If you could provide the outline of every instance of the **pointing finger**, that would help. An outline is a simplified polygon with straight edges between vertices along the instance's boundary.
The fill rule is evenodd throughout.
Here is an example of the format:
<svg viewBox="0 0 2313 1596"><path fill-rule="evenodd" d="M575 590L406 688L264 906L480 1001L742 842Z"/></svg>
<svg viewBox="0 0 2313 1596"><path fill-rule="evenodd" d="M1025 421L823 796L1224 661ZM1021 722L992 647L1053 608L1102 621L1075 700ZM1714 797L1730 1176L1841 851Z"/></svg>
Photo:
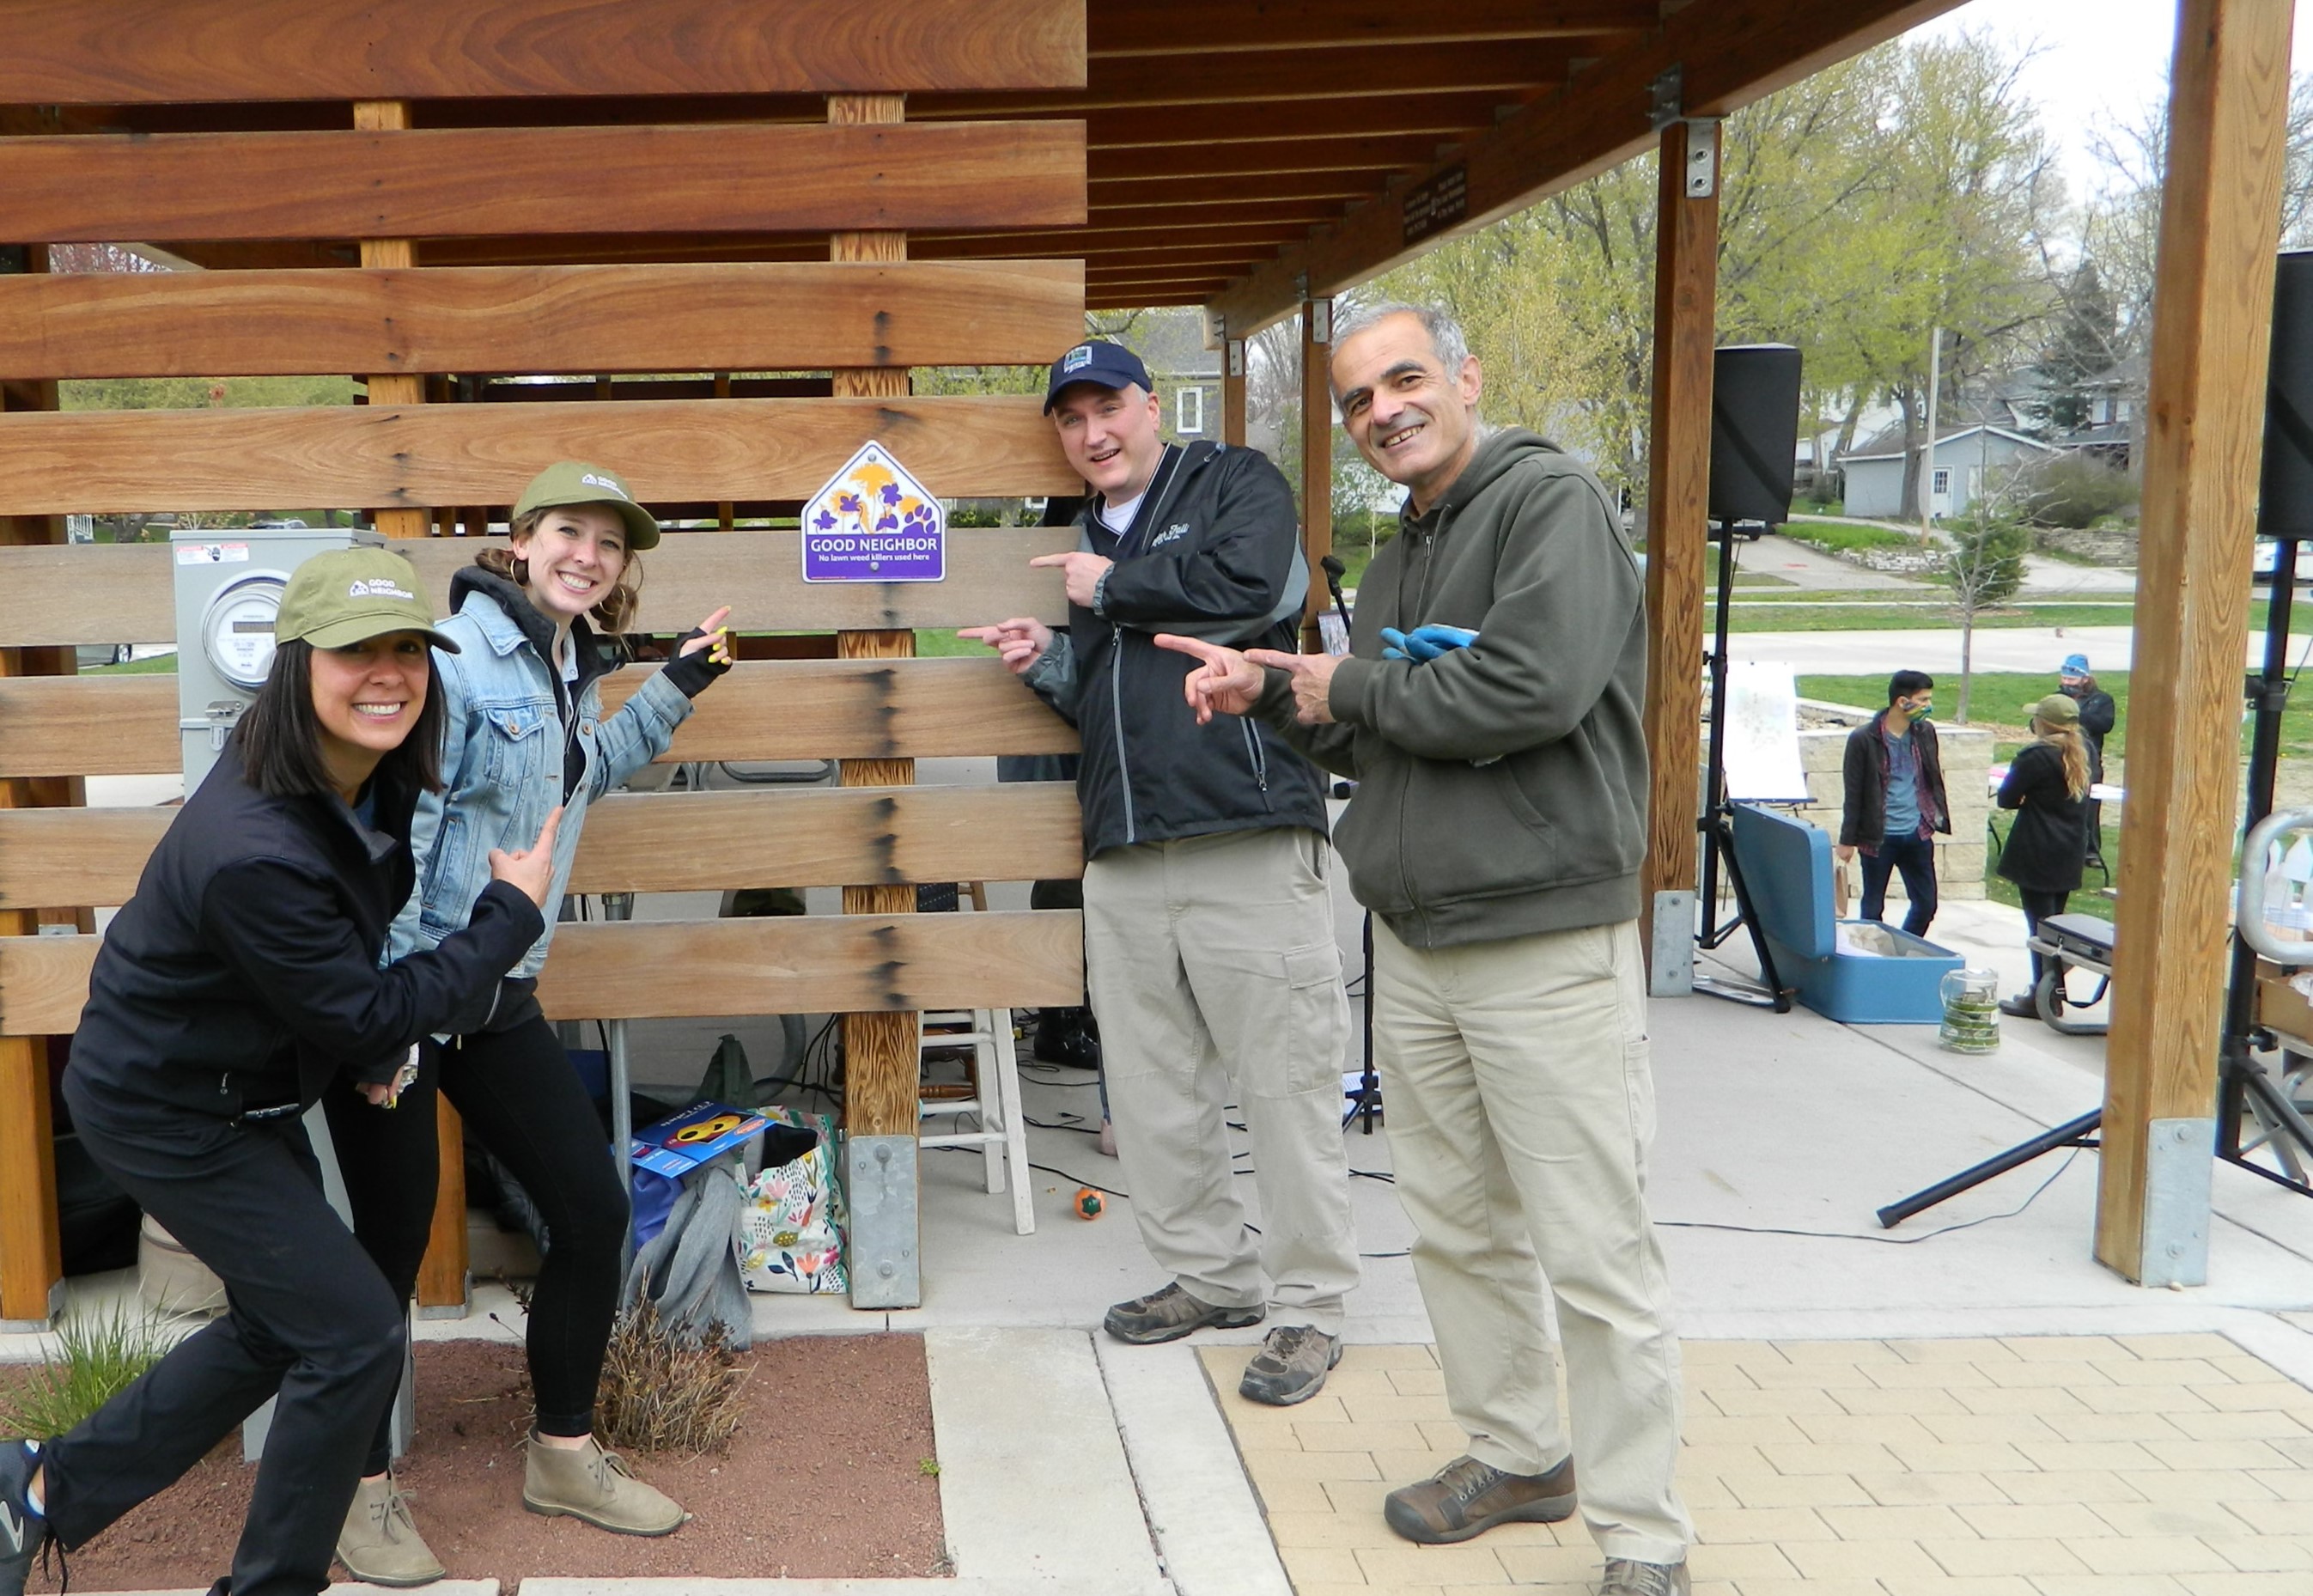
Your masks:
<svg viewBox="0 0 2313 1596"><path fill-rule="evenodd" d="M1159 633L1152 639L1158 647L1191 656L1209 665L1220 663L1227 651L1204 639L1174 634Z"/></svg>
<svg viewBox="0 0 2313 1596"><path fill-rule="evenodd" d="M1073 556L1067 553L1061 553L1035 557L1027 563L1033 569L1038 569L1065 566Z"/></svg>
<svg viewBox="0 0 2313 1596"><path fill-rule="evenodd" d="M1244 657L1254 664L1281 669L1297 674L1304 673L1310 669L1312 657L1268 649L1253 649L1245 651Z"/></svg>

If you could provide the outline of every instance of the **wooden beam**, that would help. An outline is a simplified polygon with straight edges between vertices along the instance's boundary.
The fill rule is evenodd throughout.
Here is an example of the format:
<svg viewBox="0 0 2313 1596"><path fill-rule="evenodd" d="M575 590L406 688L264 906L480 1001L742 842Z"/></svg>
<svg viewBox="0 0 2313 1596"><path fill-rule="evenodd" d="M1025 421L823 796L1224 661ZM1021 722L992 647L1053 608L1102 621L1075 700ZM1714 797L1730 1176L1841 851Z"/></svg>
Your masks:
<svg viewBox="0 0 2313 1596"><path fill-rule="evenodd" d="M1270 104L1244 104L1227 110L1230 142L1244 139L1306 141L1324 138L1425 135L1434 140L1460 139L1494 126L1502 109L1517 104L1535 85L1523 89L1471 93L1425 93L1376 99L1353 98L1324 101L1289 100ZM1084 121L1094 170L1102 168L1102 152L1121 148L1165 146L1213 142L1209 118L1185 114L1184 109L1157 107L1088 113Z"/></svg>
<svg viewBox="0 0 2313 1596"><path fill-rule="evenodd" d="M1957 0L1727 0L1682 8L1575 76L1566 88L1541 96L1451 154L1420 161L1418 183L1458 165L1465 177L1466 217L1447 229L1409 237L1401 203L1387 198L1352 213L1338 225L1233 287L1215 302L1230 326L1249 334L1292 313L1303 295L1353 287L1448 238L1466 234L1643 152L1656 140L1649 119L1651 86L1673 66L1684 72L1684 112L1691 116L1719 116L1953 8Z"/></svg>
<svg viewBox="0 0 2313 1596"><path fill-rule="evenodd" d="M2182 0L2176 44L2154 304L2128 774L2112 1028L2108 1038L2095 1253L2105 1265L2141 1284L2201 1284L2207 1267L2184 1238L2194 1227L2206 1245L2210 1135L2203 1128L2179 1147L2155 1126L2212 1123L2238 775L2240 661L2260 463L2289 95L2291 9L2286 0ZM2167 1186L2162 1221L2148 1212Z"/></svg>
<svg viewBox="0 0 2313 1596"><path fill-rule="evenodd" d="M708 696L679 731L663 763L829 758L891 759L1075 752L1076 732L1010 676L993 657L898 662L813 660L743 662ZM0 777L166 773L180 768L174 679L163 675L69 678L0 678ZM655 666L619 671L603 684L606 713L623 702Z"/></svg>
<svg viewBox="0 0 2313 1596"><path fill-rule="evenodd" d="M960 528L951 535L946 578L939 583L810 584L802 579L798 532L746 530L727 534L673 528L646 558L647 575L633 630L667 634L682 631L718 604L728 602L746 630L828 630L870 628L950 628L976 623L998 609L1063 624L1068 610L1056 572L1025 569L1028 560L1076 546L1069 528ZM174 640L175 623L169 548L156 544L0 548L0 589L11 601L0 608L0 646L92 645ZM503 540L463 537L413 542L405 549L436 608L446 611L450 578L485 548L503 545ZM506 507L492 507L503 524Z"/></svg>
<svg viewBox="0 0 2313 1596"><path fill-rule="evenodd" d="M1081 916L1069 911L915 916L805 916L682 921L580 922L560 928L541 980L539 1001L557 1020L724 1017L849 1011L911 1014L920 1009L1056 1006L1082 1002ZM70 1029L78 1021L100 937L78 936L0 938L0 1039Z"/></svg>
<svg viewBox="0 0 2313 1596"><path fill-rule="evenodd" d="M1511 40L1641 30L1654 26L1664 10L1657 0L1460 0L1451 6L1408 7L1384 0L1139 0L1094 7L1089 17L1090 53L1095 61L1113 57L1194 55L1278 48L1351 48L1376 44L1417 45L1473 40Z"/></svg>
<svg viewBox="0 0 2313 1596"><path fill-rule="evenodd" d="M1113 57L1097 59L1082 91L943 94L910 102L910 118L938 120L1112 112L1126 108L1377 99L1447 93L1466 94L1491 91L1512 97L1563 81L1574 58L1601 54L1621 40L1613 36L1358 46L1316 51L1299 45L1281 49L1199 53L1193 67L1173 57Z"/></svg>
<svg viewBox="0 0 2313 1596"><path fill-rule="evenodd" d="M1695 890L1697 877L1697 778L1701 749L1697 679L1702 659L1719 227L1718 183L1702 198L1686 193L1687 156L1696 140L1711 146L1713 173L1720 172L1719 125L1681 121L1664 128L1659 151L1645 599L1649 617L1647 687L1643 715L1651 774L1648 853L1642 875L1641 913L1649 938L1657 893Z"/></svg>
<svg viewBox="0 0 2313 1596"><path fill-rule="evenodd" d="M1095 153L1088 171L1094 180L1229 178L1249 175L1334 172L1363 172L1380 177L1427 164L1436 157L1439 140L1432 134L1246 141L1212 139L1209 143L1109 149Z"/></svg>
<svg viewBox="0 0 2313 1596"><path fill-rule="evenodd" d="M1247 352L1244 339L1233 336L1224 337L1221 433L1224 443L1241 447L1246 444L1248 418Z"/></svg>
<svg viewBox="0 0 2313 1596"><path fill-rule="evenodd" d="M960 396L927 398L713 401L551 405L378 406L337 409L84 412L0 417L0 514L225 511L292 504L312 508L512 503L541 458L615 458L634 463L628 478L644 501L806 498L868 438L879 437L944 498L1072 492L1077 485L1034 397Z"/></svg>
<svg viewBox="0 0 2313 1596"><path fill-rule="evenodd" d="M1200 216L1192 207L1171 211L1138 211L1122 214L1113 226L1037 234L1023 237L998 234L944 234L932 238L911 235L910 248L937 248L952 255L1009 256L1028 250L1065 251L1083 257L1086 264L1131 254L1162 254L1167 251L1227 244L1277 247L1303 238L1307 220L1331 213L1321 204L1287 204L1277 207L1285 214L1271 217L1246 216Z"/></svg>
<svg viewBox="0 0 2313 1596"><path fill-rule="evenodd" d="M841 6L766 5L752 0L653 0L649 5L571 4L568 0L395 0L391 5L316 6L304 0L12 0L5 9L8 48L0 54L0 101L36 104L635 95L1067 87L1086 81L1083 0L847 0Z"/></svg>
<svg viewBox="0 0 2313 1596"><path fill-rule="evenodd" d="M1302 542L1310 578L1303 618L1302 650L1313 653L1324 651L1316 619L1325 607L1327 590L1322 571L1322 560L1332 551L1331 481L1334 429L1329 363L1332 347L1333 300L1315 297L1303 304L1301 357L1303 514Z"/></svg>
<svg viewBox="0 0 2313 1596"><path fill-rule="evenodd" d="M405 407L421 405L427 401L424 376L412 371L372 371L365 378L366 395L372 405ZM357 245L363 269L412 273L418 264L416 242L408 237L364 237ZM363 133L408 136L411 124L409 104L402 101L359 101L353 105L354 128ZM374 504L365 507L376 529L390 539L413 539L426 537L431 528L426 509ZM419 1282L418 1297L422 1306L441 1306L444 1285L438 1258L430 1254ZM465 1301L464 1227L458 1225L452 1239L457 1256L457 1302Z"/></svg>
<svg viewBox="0 0 2313 1596"><path fill-rule="evenodd" d="M1223 207L1267 206L1284 199L1324 199L1338 203L1368 197L1371 190L1354 172L1298 172L1237 177L1221 181L1199 177L1115 178L1095 173L1089 183L1091 215L1096 218L1120 216L1136 208L1204 206L1214 215Z"/></svg>
<svg viewBox="0 0 2313 1596"><path fill-rule="evenodd" d="M26 1034L0 1036L0 1321L22 1326L46 1323L61 1304L62 1261L55 1184L53 1129L50 1107L50 1036L72 1031L77 1024L77 1011L70 1020ZM53 779L71 772L31 772L36 779L0 780L0 816L13 817L81 800L80 782ZM0 647L0 688L69 678L77 666L69 649ZM62 541L63 525L48 516L0 516L0 545L48 544ZM0 904L0 943L39 942L42 912L59 904ZM0 384L0 411L27 407L51 410L58 401L54 382ZM9 260L34 272L46 271L46 251L33 250Z"/></svg>
<svg viewBox="0 0 2313 1596"><path fill-rule="evenodd" d="M1073 260L988 264L832 263L540 267L0 277L0 372L60 378L341 373L568 373L816 369L840 366L1009 364L1060 346L1081 329L1082 266Z"/></svg>
<svg viewBox="0 0 2313 1596"><path fill-rule="evenodd" d="M0 192L7 193L12 231L31 242L576 234L596 231L612 216L622 232L796 231L837 228L1081 224L1085 216L1084 129L1075 121L894 126L705 125L643 128L593 127L30 137L0 140Z"/></svg>

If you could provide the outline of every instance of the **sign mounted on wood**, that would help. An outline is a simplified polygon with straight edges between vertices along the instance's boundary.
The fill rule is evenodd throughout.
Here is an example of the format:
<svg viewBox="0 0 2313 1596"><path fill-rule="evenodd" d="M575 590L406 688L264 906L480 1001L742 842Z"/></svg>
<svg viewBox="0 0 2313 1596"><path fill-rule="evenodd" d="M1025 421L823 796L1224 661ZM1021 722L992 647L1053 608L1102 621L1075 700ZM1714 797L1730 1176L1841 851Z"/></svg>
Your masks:
<svg viewBox="0 0 2313 1596"><path fill-rule="evenodd" d="M805 506L802 520L803 578L807 582L927 582L945 579L945 511L939 501L877 443L871 441L861 448Z"/></svg>

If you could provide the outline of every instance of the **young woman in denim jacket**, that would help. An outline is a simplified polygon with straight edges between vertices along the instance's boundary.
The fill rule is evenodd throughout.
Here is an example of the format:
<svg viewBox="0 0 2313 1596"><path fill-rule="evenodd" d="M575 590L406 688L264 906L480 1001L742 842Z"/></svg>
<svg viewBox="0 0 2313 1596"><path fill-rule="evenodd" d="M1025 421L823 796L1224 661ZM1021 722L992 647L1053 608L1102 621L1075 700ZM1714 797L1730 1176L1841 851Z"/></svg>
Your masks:
<svg viewBox="0 0 2313 1596"><path fill-rule="evenodd" d="M536 1406L523 1490L526 1506L626 1534L664 1535L687 1517L665 1495L635 1478L593 1438L594 1402L618 1298L629 1206L593 1105L533 994L589 806L667 748L693 697L729 667L723 608L713 613L614 715L602 717L599 679L612 665L611 640L633 617L640 573L634 555L657 543L658 526L611 471L567 461L540 473L514 507L510 550L489 549L452 579L452 617L440 625L462 651L434 659L445 712L442 793L421 803L411 831L418 888L392 927L390 957L432 947L466 924L492 848L531 838L558 803L564 807L542 935L484 1007L422 1047L421 1070L390 1144L375 1140L355 1153L389 1167L347 1174L348 1187L373 1195L356 1208L356 1232L406 1301L426 1249L438 1171L433 1096L437 1088L538 1205L549 1239L528 1317L527 1354ZM389 1584L417 1584L442 1575L387 1470L391 1452L382 1426L339 1545L339 1559L356 1578Z"/></svg>

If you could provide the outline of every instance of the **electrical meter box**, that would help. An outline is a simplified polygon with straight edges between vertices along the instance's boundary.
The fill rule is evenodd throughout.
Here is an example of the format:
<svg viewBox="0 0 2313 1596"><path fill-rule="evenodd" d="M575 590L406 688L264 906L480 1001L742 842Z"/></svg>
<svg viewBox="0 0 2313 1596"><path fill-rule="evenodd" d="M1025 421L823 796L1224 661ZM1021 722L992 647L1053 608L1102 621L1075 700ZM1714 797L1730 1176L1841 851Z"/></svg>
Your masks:
<svg viewBox="0 0 2313 1596"><path fill-rule="evenodd" d="M186 794L190 795L207 774L231 730L266 679L274 652L274 622L289 576L301 562L315 554L358 546L383 546L383 537L371 529L320 529L182 531L171 533L180 728Z"/></svg>

